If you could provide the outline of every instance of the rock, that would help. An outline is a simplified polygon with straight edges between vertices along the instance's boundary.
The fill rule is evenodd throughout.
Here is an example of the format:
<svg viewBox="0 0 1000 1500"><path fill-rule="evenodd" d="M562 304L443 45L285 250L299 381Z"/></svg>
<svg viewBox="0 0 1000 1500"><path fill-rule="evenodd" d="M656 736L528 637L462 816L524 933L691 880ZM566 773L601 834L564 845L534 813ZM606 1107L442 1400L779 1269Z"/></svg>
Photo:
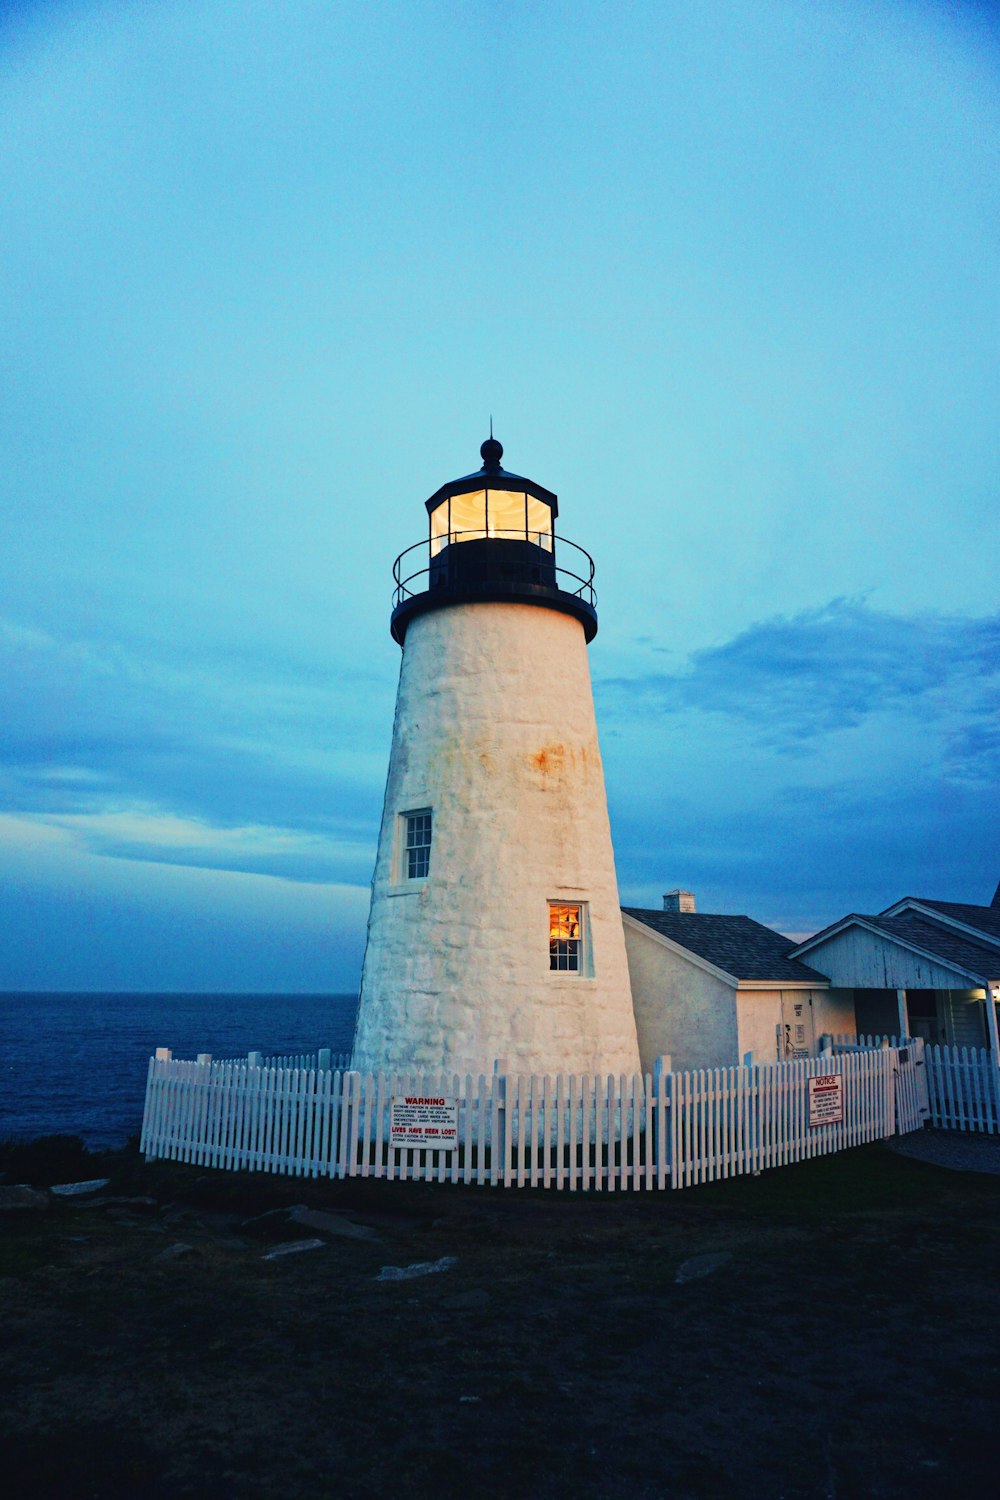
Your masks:
<svg viewBox="0 0 1000 1500"><path fill-rule="evenodd" d="M0 1211L27 1209L43 1209L49 1207L49 1200L46 1193L25 1185L0 1185Z"/></svg>
<svg viewBox="0 0 1000 1500"><path fill-rule="evenodd" d="M675 1284L681 1284L708 1276L729 1262L732 1258L731 1252L723 1251L722 1252L706 1253L692 1257L682 1263L675 1275Z"/></svg>
<svg viewBox="0 0 1000 1500"><path fill-rule="evenodd" d="M291 1216L295 1209L279 1208L243 1220L239 1225L240 1231L271 1240L279 1240L283 1238L291 1221Z"/></svg>
<svg viewBox="0 0 1000 1500"><path fill-rule="evenodd" d="M312 1209L302 1204L272 1210L245 1220L239 1226L242 1231L268 1240L279 1241L288 1237L289 1231L297 1227L306 1228L325 1236L361 1240L378 1240L378 1232L368 1226L355 1223L341 1213Z"/></svg>
<svg viewBox="0 0 1000 1500"><path fill-rule="evenodd" d="M451 1311L468 1311L489 1307L491 1300L489 1293L480 1288L474 1288L456 1294L447 1299L441 1304L444 1310Z"/></svg>
<svg viewBox="0 0 1000 1500"><path fill-rule="evenodd" d="M80 1210L86 1210L112 1208L127 1208L136 1213L151 1213L158 1209L157 1200L150 1196L101 1195L91 1198L69 1198L67 1206Z"/></svg>
<svg viewBox="0 0 1000 1500"><path fill-rule="evenodd" d="M292 1241L277 1245L261 1257L262 1260L271 1261L288 1255L320 1248L324 1248L324 1241L316 1238Z"/></svg>
<svg viewBox="0 0 1000 1500"><path fill-rule="evenodd" d="M457 1264L457 1256L445 1256L436 1261L413 1263L405 1267L387 1266L382 1267L379 1274L375 1279L381 1282L396 1282L409 1280L449 1270Z"/></svg>
<svg viewBox="0 0 1000 1500"><path fill-rule="evenodd" d="M190 1244L178 1242L161 1251L153 1257L153 1264L161 1264L170 1263L185 1258L195 1252Z"/></svg>
<svg viewBox="0 0 1000 1500"><path fill-rule="evenodd" d="M300 1206L292 1209L289 1216L290 1222L328 1236L364 1240L375 1240L379 1238L376 1231L369 1226L355 1223L340 1214Z"/></svg>
<svg viewBox="0 0 1000 1500"><path fill-rule="evenodd" d="M91 1180L52 1185L49 1190L53 1195L63 1197L75 1197L95 1193L109 1185L110 1179L105 1177Z"/></svg>

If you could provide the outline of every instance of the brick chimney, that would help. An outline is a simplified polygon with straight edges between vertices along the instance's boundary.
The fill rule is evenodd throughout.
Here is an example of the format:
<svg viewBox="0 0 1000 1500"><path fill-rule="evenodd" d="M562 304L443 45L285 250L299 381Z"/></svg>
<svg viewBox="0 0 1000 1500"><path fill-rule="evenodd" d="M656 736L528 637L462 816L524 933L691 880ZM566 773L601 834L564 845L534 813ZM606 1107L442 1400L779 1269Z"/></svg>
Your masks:
<svg viewBox="0 0 1000 1500"><path fill-rule="evenodd" d="M675 889L663 894L663 910L669 912L692 913L696 911L695 893L680 889Z"/></svg>

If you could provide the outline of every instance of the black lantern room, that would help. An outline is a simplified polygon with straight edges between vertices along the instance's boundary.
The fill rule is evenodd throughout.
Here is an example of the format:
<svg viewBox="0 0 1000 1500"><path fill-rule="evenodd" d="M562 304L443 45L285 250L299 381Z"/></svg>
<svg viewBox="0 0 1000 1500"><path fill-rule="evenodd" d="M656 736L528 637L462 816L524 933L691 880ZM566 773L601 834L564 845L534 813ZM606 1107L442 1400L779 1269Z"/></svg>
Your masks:
<svg viewBox="0 0 1000 1500"><path fill-rule="evenodd" d="M491 436L481 445L482 469L442 486L426 502L429 520L429 537L398 556L394 569L396 588L391 623L392 636L402 645L410 619L416 615L446 605L487 601L529 603L560 610L581 620L588 643L597 632L592 560L584 550L556 535L557 496L531 480L502 468L503 446Z"/></svg>

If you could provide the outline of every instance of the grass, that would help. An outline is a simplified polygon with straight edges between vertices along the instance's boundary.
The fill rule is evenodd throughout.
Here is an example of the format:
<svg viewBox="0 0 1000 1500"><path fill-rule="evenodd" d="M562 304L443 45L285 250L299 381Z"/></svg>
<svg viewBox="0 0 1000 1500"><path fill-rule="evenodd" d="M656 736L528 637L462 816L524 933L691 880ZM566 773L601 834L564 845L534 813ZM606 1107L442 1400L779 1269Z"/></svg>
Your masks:
<svg viewBox="0 0 1000 1500"><path fill-rule="evenodd" d="M157 1206L61 1207L3 1217L5 1347L0 1354L0 1379L11 1394L0 1420L8 1495L40 1497L304 1496L481 1496L504 1500L743 1497L747 1500L915 1500L954 1493L970 1500L994 1491L991 1431L1000 1385L995 1247L1000 1218L1000 1179L945 1171L872 1147L679 1192L575 1194L352 1179L341 1183L143 1162L135 1149L107 1156L83 1153L64 1140L0 1151L0 1168L22 1181L110 1175L112 1197L153 1196ZM301 1201L369 1225L375 1239L330 1239L323 1250L268 1263L253 1216ZM435 1259L456 1256L454 1270L420 1280L380 1284L379 1268ZM715 1253L728 1257L713 1274L678 1285L677 1271L690 1257ZM178 1261L156 1258L177 1240L191 1247ZM268 1233L302 1234L271 1220Z"/></svg>

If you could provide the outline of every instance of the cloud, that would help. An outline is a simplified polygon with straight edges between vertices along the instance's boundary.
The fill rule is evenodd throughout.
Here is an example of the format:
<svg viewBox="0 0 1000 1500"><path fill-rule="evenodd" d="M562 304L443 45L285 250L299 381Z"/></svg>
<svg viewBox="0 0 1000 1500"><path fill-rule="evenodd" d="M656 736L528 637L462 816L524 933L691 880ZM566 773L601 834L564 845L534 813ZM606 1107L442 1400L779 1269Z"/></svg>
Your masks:
<svg viewBox="0 0 1000 1500"><path fill-rule="evenodd" d="M977 902L989 899L996 880L1000 817L995 791L999 763L1000 620L929 615L894 617L872 609L863 601L839 599L796 615L757 622L725 643L694 653L679 670L615 678L596 685L617 862L622 891L639 904L658 905L661 892L677 884L696 890L703 910L743 911L785 931L814 930L850 910L878 910L903 893Z"/></svg>
<svg viewBox="0 0 1000 1500"><path fill-rule="evenodd" d="M42 816L39 820L72 834L81 847L98 856L207 869L271 875L294 881L364 883L375 861L375 829L368 838L355 840L265 825L220 826L151 808L134 808L126 810Z"/></svg>
<svg viewBox="0 0 1000 1500"><path fill-rule="evenodd" d="M996 883L1000 820L993 792L963 784L899 783L872 776L867 779L817 788L793 784L765 793L749 785L742 800L719 807L677 793L653 810L611 806L620 886L624 903L659 907L662 892L678 885L695 891L700 911L743 912L784 932L817 930L849 911L878 911L905 894L988 904Z"/></svg>
<svg viewBox="0 0 1000 1500"><path fill-rule="evenodd" d="M373 865L391 717L390 691L355 661L335 672L289 656L179 652L171 658L169 643L131 640L110 645L95 639L65 638L0 620L0 674L5 696L0 758L0 811L54 820L75 831L88 848L105 856L279 875L294 880L368 882Z"/></svg>
<svg viewBox="0 0 1000 1500"><path fill-rule="evenodd" d="M294 882L267 875L145 861L94 858L77 830L0 814L0 844L4 857L4 903L0 934L0 988L51 988L272 990L277 991L354 989L360 968L368 894L367 886Z"/></svg>
<svg viewBox="0 0 1000 1500"><path fill-rule="evenodd" d="M836 599L819 608L755 623L729 640L692 654L676 671L618 676L595 684L619 874L629 900L654 904L670 884L692 885L715 910L741 910L797 932L822 925L849 908L882 906L903 888L974 900L995 876L991 862L998 831L993 790L1000 752L996 714L998 620L929 615L898 617L874 610L863 600ZM308 658L185 652L175 661L163 642L61 639L7 623L4 734L0 750L0 806L38 828L58 829L80 853L100 862L260 874L304 884L339 882L365 890L373 867L391 720L391 686L361 660L327 672Z"/></svg>
<svg viewBox="0 0 1000 1500"><path fill-rule="evenodd" d="M857 728L876 716L938 721L947 727L949 774L958 777L991 775L999 764L995 714L1000 706L1000 615L979 619L925 613L902 618L872 609L864 600L839 598L789 617L777 616L754 624L726 642L694 652L682 671L606 679L598 688L613 715L717 714L739 722L741 734L748 732L779 754L801 754L814 750L832 734Z"/></svg>

